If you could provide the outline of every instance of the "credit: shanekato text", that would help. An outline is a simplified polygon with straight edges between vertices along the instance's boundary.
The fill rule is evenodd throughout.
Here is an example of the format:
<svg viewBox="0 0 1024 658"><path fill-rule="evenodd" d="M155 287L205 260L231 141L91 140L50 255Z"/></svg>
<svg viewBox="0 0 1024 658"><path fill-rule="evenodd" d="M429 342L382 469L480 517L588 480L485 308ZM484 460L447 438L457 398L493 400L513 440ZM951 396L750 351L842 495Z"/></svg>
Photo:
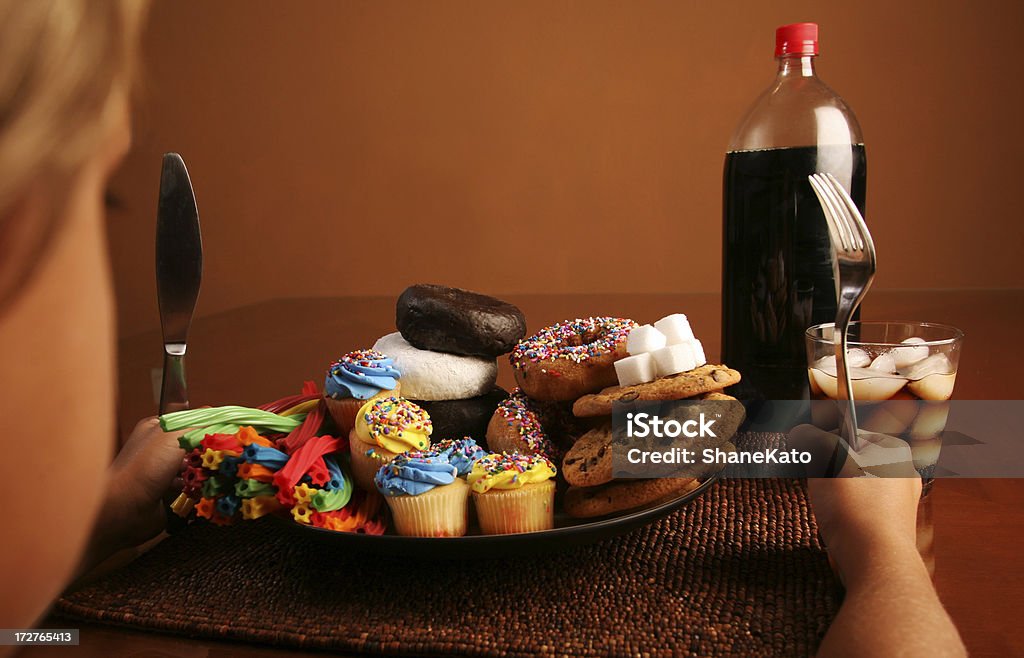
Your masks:
<svg viewBox="0 0 1024 658"><path fill-rule="evenodd" d="M809 464L812 459L812 454L806 451L770 449L755 451L728 451L717 448L705 448L700 453L701 463L708 464ZM632 464L695 464L697 457L697 451L685 448L675 448L659 451L630 448L626 454L627 461Z"/></svg>

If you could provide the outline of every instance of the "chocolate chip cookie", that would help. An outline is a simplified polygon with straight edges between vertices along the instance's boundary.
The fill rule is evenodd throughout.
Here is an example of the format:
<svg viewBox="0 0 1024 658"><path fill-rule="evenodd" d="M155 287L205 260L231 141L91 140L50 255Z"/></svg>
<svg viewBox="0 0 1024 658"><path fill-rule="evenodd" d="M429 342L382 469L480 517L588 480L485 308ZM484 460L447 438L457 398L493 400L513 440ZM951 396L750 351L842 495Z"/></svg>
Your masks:
<svg viewBox="0 0 1024 658"><path fill-rule="evenodd" d="M722 390L739 382L741 378L740 373L723 365L708 364L689 371L660 378L650 382L628 386L612 386L597 393L582 396L573 404L573 412L576 416L585 417L611 415L614 402L651 401L676 400L693 397L705 393Z"/></svg>
<svg viewBox="0 0 1024 658"><path fill-rule="evenodd" d="M663 478L643 480L620 480L594 487L581 487L571 486L567 491L564 498L565 512L574 517L583 518L603 516L645 506L664 499L674 498L694 489L699 485L699 480L692 478Z"/></svg>
<svg viewBox="0 0 1024 658"><path fill-rule="evenodd" d="M562 460L562 474L569 484L578 487L589 487L604 484L612 480L612 427L610 422L589 431L579 438Z"/></svg>

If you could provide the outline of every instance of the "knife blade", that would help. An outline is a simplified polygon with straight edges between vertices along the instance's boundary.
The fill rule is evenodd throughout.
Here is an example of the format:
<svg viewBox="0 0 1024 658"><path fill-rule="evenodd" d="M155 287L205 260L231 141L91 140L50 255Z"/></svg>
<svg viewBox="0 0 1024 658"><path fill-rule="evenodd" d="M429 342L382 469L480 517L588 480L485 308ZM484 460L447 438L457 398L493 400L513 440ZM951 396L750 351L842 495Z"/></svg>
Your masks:
<svg viewBox="0 0 1024 658"><path fill-rule="evenodd" d="M187 338L201 283L203 259L199 217L192 185L183 159L176 153L168 153L163 156L158 204L156 238L156 274L157 294L163 340L164 364L159 409L160 414L189 408L184 359L187 347Z"/></svg>

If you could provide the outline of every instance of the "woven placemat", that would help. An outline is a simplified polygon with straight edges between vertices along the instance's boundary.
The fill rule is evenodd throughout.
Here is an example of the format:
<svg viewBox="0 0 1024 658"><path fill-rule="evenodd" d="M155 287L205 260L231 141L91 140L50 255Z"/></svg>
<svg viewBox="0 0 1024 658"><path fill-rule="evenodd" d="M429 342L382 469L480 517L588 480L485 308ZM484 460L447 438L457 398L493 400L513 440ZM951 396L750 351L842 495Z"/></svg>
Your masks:
<svg viewBox="0 0 1024 658"><path fill-rule="evenodd" d="M840 590L819 541L800 480L722 480L690 505L656 523L629 534L564 553L513 558L431 562L346 553L319 542L307 542L274 522L249 522L230 527L198 525L168 539L125 568L58 601L59 612L84 619L197 636L242 640L281 646L332 649L379 654L519 656L524 655L812 655L838 609Z"/></svg>

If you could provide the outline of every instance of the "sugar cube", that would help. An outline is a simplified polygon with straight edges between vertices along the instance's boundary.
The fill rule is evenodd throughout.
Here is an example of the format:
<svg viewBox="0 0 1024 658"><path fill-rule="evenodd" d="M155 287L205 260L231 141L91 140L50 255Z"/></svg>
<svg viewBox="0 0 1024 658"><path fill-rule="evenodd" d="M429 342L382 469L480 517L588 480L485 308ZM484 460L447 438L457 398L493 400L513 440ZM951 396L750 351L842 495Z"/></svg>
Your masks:
<svg viewBox="0 0 1024 658"><path fill-rule="evenodd" d="M674 345L688 342L694 339L695 337L685 314L672 314L661 319L654 323L654 327L666 336L667 340L667 345Z"/></svg>
<svg viewBox="0 0 1024 658"><path fill-rule="evenodd" d="M692 343L688 342L674 345L670 345L651 353L658 377L662 377L690 370L696 367L696 359Z"/></svg>
<svg viewBox="0 0 1024 658"><path fill-rule="evenodd" d="M647 324L632 329L628 335L626 347L629 354L634 356L643 353L651 352L663 348L666 344L666 336L660 331L651 325Z"/></svg>
<svg viewBox="0 0 1024 658"><path fill-rule="evenodd" d="M655 366L650 353L644 352L615 361L614 366L620 386L627 386L649 382L655 379Z"/></svg>
<svg viewBox="0 0 1024 658"><path fill-rule="evenodd" d="M695 338L690 341L690 343L695 359L695 367L699 367L705 365L707 362L704 350L701 341Z"/></svg>

